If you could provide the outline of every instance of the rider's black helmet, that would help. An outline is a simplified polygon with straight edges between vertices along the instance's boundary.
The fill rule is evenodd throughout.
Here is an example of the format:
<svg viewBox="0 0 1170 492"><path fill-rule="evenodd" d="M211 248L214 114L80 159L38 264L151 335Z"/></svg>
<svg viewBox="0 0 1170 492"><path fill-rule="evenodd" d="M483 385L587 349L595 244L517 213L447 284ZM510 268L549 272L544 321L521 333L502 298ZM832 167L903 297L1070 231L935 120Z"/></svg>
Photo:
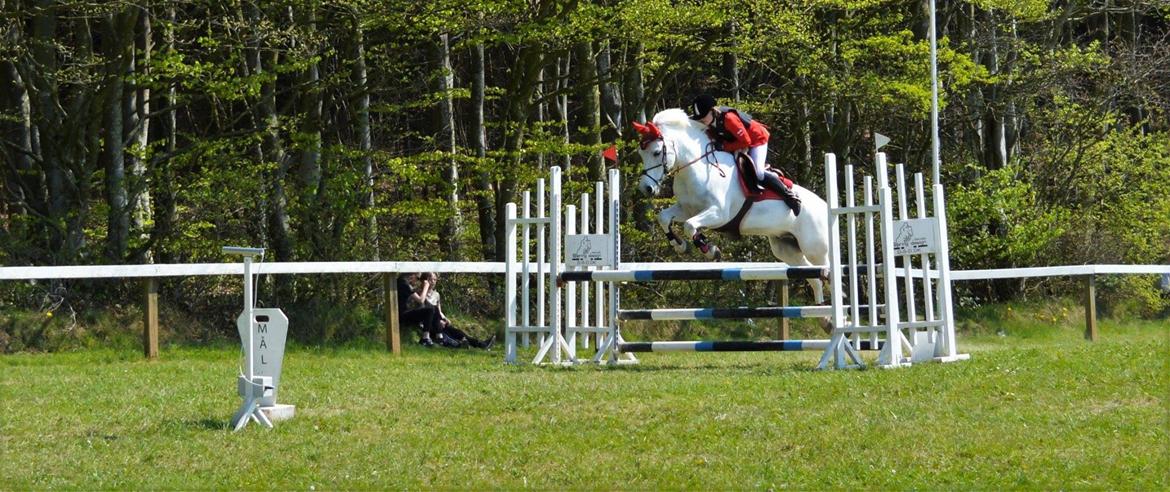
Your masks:
<svg viewBox="0 0 1170 492"><path fill-rule="evenodd" d="M690 108L691 112L689 117L693 120L697 120L702 118L716 106L716 99L712 96L708 94L703 94L696 97L693 101Z"/></svg>

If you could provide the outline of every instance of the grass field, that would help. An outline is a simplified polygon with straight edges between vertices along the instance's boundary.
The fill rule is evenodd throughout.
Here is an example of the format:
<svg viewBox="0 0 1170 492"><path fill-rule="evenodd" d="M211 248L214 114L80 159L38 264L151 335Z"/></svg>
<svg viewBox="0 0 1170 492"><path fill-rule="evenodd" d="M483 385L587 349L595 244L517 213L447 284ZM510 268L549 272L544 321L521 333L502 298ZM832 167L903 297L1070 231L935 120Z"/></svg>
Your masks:
<svg viewBox="0 0 1170 492"><path fill-rule="evenodd" d="M1119 489L1164 490L1170 486L1170 326L1115 329L1105 323L1100 343L1084 343L1075 329L1040 337L962 337L959 347L973 355L969 362L894 370L819 372L810 370L818 353L645 354L641 366L616 368L549 368L502 365L500 352L457 352L411 347L401 359L373 349L293 349L286 357L281 400L298 406L296 418L267 431L253 425L238 434L227 431L227 422L238 403L234 385L237 352L230 348L165 350L159 361L144 361L136 350L0 356L0 489L220 488L337 489L372 488L697 489L1001 489Z"/></svg>

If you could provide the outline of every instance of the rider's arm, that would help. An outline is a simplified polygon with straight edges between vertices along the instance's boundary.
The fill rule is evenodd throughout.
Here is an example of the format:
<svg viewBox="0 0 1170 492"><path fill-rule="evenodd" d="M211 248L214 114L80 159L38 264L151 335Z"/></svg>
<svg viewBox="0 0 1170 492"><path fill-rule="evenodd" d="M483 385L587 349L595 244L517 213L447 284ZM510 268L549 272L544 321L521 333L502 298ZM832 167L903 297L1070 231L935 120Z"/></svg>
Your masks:
<svg viewBox="0 0 1170 492"><path fill-rule="evenodd" d="M732 141L724 142L724 149L728 152L733 152L750 147L751 143L751 138L742 121L736 113L728 111L724 116L723 125L728 134L735 139Z"/></svg>

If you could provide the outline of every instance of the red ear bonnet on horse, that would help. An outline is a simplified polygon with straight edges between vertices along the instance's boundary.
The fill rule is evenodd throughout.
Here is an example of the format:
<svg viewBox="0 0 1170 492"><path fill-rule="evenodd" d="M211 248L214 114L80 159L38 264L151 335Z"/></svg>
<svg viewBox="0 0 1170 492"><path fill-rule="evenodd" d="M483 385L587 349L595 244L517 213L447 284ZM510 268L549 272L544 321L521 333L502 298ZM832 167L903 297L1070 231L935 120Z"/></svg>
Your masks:
<svg viewBox="0 0 1170 492"><path fill-rule="evenodd" d="M633 127L642 136L640 143L641 148L645 149L649 143L663 138L659 129L651 122L649 122L644 125L637 122L632 122Z"/></svg>

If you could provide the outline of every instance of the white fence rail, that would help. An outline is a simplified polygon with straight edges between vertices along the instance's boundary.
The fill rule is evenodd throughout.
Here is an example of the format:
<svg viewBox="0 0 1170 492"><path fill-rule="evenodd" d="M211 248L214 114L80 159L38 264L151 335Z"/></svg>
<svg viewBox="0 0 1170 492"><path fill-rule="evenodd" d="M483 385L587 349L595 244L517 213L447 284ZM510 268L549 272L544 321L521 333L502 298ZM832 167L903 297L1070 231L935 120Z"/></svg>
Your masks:
<svg viewBox="0 0 1170 492"><path fill-rule="evenodd" d="M242 263L203 263L196 264L111 265L107 266L28 266L0 267L0 281L64 279L105 279L138 278L145 280L144 319L144 351L147 357L158 357L157 278L222 275L243 275ZM505 262L422 262L386 261L382 262L271 262L254 264L255 274L385 274L387 347L400 354L397 313L393 274L401 272L423 272L491 274L505 273ZM1141 274L1170 275L1170 265L1073 265L1062 266L951 271L952 281L971 281L1001 279L1076 276L1085 276L1086 339L1097 340L1097 327L1095 301L1095 279L1097 275L1124 275ZM709 268L781 267L784 263L770 262L711 263L703 262L669 262L623 263L623 267L639 270L685 270ZM547 264L540 271L549 271ZM530 271L538 271L535 264Z"/></svg>

